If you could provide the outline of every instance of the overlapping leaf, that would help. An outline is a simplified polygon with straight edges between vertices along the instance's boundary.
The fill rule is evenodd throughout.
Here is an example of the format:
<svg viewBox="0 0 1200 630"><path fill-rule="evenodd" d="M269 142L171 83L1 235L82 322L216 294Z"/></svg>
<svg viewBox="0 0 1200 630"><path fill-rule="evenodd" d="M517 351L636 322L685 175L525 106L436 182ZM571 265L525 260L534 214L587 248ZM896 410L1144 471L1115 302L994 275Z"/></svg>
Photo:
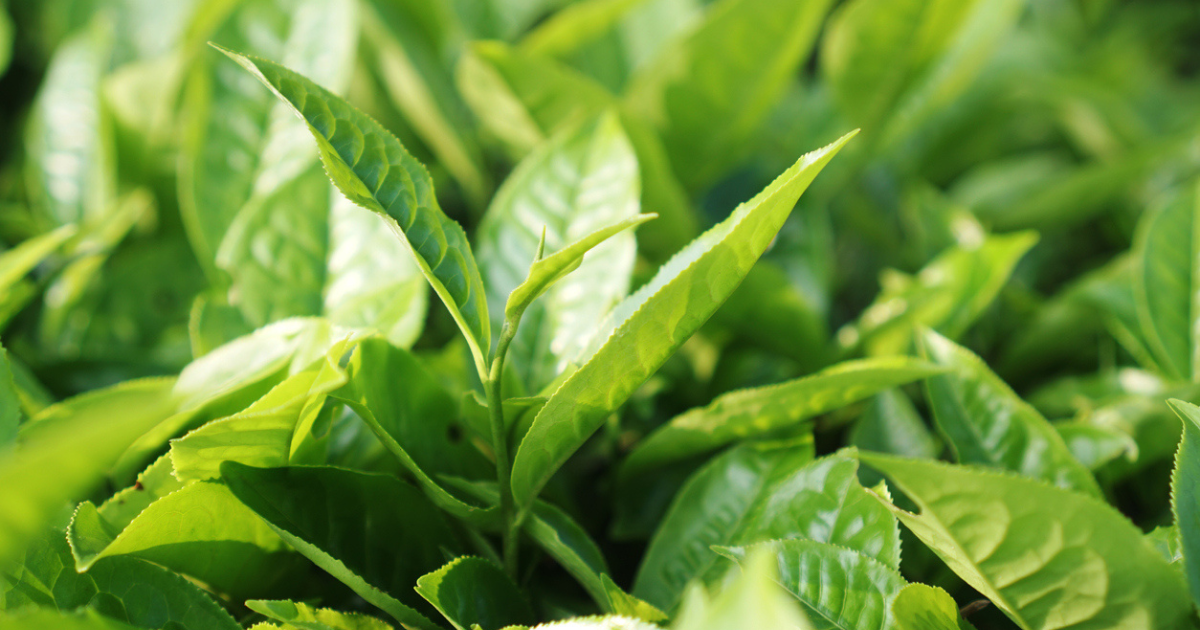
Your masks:
<svg viewBox="0 0 1200 630"><path fill-rule="evenodd" d="M701 236L662 267L655 278L617 306L600 336L607 337L584 366L564 382L540 411L520 443L513 465L512 486L518 505L529 505L550 476L599 426L605 417L622 404L672 353L703 324L737 286L768 245L805 188L853 134L805 156L758 195L736 209L730 217Z"/></svg>

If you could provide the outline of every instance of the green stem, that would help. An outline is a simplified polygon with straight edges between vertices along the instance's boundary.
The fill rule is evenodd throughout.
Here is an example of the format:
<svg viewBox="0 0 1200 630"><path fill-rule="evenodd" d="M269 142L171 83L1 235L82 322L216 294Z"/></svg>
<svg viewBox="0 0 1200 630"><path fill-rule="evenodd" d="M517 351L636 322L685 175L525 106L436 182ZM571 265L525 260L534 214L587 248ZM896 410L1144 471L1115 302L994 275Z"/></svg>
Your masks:
<svg viewBox="0 0 1200 630"><path fill-rule="evenodd" d="M500 497L500 509L506 525L504 530L503 553L505 567L510 576L516 577L519 533L519 525L515 518L511 485L511 468L507 440L507 431L502 404L502 387L504 359L515 334L515 328L506 321L503 327L489 375L485 383L493 443L495 454Z"/></svg>

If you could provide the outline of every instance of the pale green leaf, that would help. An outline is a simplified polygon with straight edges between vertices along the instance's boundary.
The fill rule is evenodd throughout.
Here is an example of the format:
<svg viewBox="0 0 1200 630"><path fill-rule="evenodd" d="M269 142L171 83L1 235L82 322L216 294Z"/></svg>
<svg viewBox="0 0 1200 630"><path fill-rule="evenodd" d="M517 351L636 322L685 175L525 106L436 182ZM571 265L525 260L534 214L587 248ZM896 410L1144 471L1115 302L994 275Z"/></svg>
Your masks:
<svg viewBox="0 0 1200 630"><path fill-rule="evenodd" d="M881 391L941 373L942 369L924 361L907 357L882 357L841 363L809 376L779 384L753 389L739 390L722 395L705 407L691 410L674 418L648 436L629 454L620 471L621 478L631 478L657 466L709 452L736 441L760 437L871 396Z"/></svg>
<svg viewBox="0 0 1200 630"><path fill-rule="evenodd" d="M298 567L283 541L252 512L246 509L222 483L195 482L152 503L126 526L109 520L90 501L80 504L67 531L77 570L85 572L107 557L134 556L195 578L222 592L236 594L258 593Z"/></svg>
<svg viewBox="0 0 1200 630"><path fill-rule="evenodd" d="M1024 630L1044 630L1062 628L1182 628L1192 611L1184 579L1144 540L1142 532L1116 510L1094 498L1021 477L977 468L863 453L859 459L887 475L922 511L915 515L879 499L968 584L990 600Z"/></svg>
<svg viewBox="0 0 1200 630"><path fill-rule="evenodd" d="M26 540L37 533L61 506L89 490L104 477L130 443L169 414L175 403L171 392L174 381L170 379L148 379L127 382L74 399L69 409L63 406L49 407L37 420L24 424L18 438L19 448L0 453L0 504L5 507L0 513L0 564L20 554Z"/></svg>
<svg viewBox="0 0 1200 630"><path fill-rule="evenodd" d="M615 115L603 115L560 133L522 161L501 187L479 226L478 238L479 260L489 296L494 329L528 309L509 352L510 364L518 373L528 393L537 393L582 351L586 338L613 306L628 295L636 250L633 234L615 234L580 261L580 257L605 234L645 219L636 218L640 193L636 156ZM573 263L581 263L566 279L549 288ZM547 252L559 252L537 261L533 260L542 244ZM547 288L549 292L533 302Z"/></svg>
<svg viewBox="0 0 1200 630"><path fill-rule="evenodd" d="M179 180L181 209L196 256L210 271L224 236L237 215L254 196L270 195L310 167L317 156L301 122L294 119L286 106L255 88L253 79L211 55L198 55L190 72L184 101L186 105L184 151ZM346 88L357 44L357 3L350 0L249 0L241 3L210 37L217 43L277 59L337 92ZM323 196L308 201L323 203Z"/></svg>
<svg viewBox="0 0 1200 630"><path fill-rule="evenodd" d="M138 627L103 616L91 609L85 609L69 612L40 608L29 608L10 613L0 612L0 622L7 630L45 630L50 627L59 630L132 630Z"/></svg>
<svg viewBox="0 0 1200 630"><path fill-rule="evenodd" d="M115 152L110 121L101 105L100 83L111 57L114 36L105 24L95 23L93 27L81 30L59 46L51 59L32 109L32 118L26 129L26 146L31 204L50 225L78 224L86 230L102 223L116 196Z"/></svg>
<svg viewBox="0 0 1200 630"><path fill-rule="evenodd" d="M366 601L382 609L402 624L432 630L438 627L415 608L419 599L411 587L420 576L443 565L442 548L453 552L462 548L455 531L434 506L417 490L392 476L369 474L327 467L254 468L227 461L221 468L223 478L238 499L266 521L293 548L352 589Z"/></svg>
<svg viewBox="0 0 1200 630"><path fill-rule="evenodd" d="M346 371L338 365L343 355L355 346L355 341L348 338L334 345L325 357L302 371L290 376L244 410L230 416L210 422L178 439L172 440L170 452L175 476L182 481L214 479L220 477L220 463L231 460L260 467L286 466L308 434L328 395L348 382Z"/></svg>
<svg viewBox="0 0 1200 630"><path fill-rule="evenodd" d="M1130 462L1137 461L1139 454L1137 443L1130 434L1111 428L1079 422L1057 422L1052 425L1062 438L1068 449L1076 460L1092 471L1098 471L1112 461L1122 458Z"/></svg>
<svg viewBox="0 0 1200 630"><path fill-rule="evenodd" d="M660 131L675 172L688 188L695 190L711 182L742 158L763 123L811 49L830 4L829 0L721 0L710 7L703 20L681 40L664 48L656 58L633 77L625 100L630 109L651 122Z"/></svg>
<svg viewBox="0 0 1200 630"><path fill-rule="evenodd" d="M761 551L750 556L741 572L723 589L714 595L705 592L703 587L695 584L689 589L671 628L675 630L739 630L743 628L786 628L790 630L813 630L794 600L776 582L775 559L769 552Z"/></svg>
<svg viewBox="0 0 1200 630"><path fill-rule="evenodd" d="M358 613L347 613L324 608L315 608L301 602L294 602L287 600L251 600L246 602L247 607L271 619L284 623L289 628L297 628L303 630L392 630L392 626L376 618Z"/></svg>
<svg viewBox="0 0 1200 630"><path fill-rule="evenodd" d="M416 591L436 608L458 630L468 630L475 625L485 628L497 628L531 622L534 618L534 614L522 592L502 568L488 560L476 557L459 557L435 571L421 577L417 580Z"/></svg>
<svg viewBox="0 0 1200 630"><path fill-rule="evenodd" d="M521 42L521 48L535 55L560 56L572 52L601 37L632 10L648 0L583 0L569 5L558 11L527 34Z"/></svg>
<svg viewBox="0 0 1200 630"><path fill-rule="evenodd" d="M410 246L418 265L465 335L481 374L491 340L485 293L467 238L461 227L442 212L435 197L429 174L386 129L339 97L302 76L270 61L255 59L222 49L229 56L258 78L305 120L318 146L320 156L332 181L346 197L363 207L393 219L388 225L398 237Z"/></svg>
<svg viewBox="0 0 1200 630"><path fill-rule="evenodd" d="M906 583L897 570L859 552L833 545L806 540L794 539L761 543L745 547L721 548L719 552L740 562L756 552L764 550L776 559L779 576L777 580L800 602L814 630L853 630L866 629L892 630L898 627L892 613L893 601Z"/></svg>
<svg viewBox="0 0 1200 630"><path fill-rule="evenodd" d="M892 605L892 609L898 630L968 630L972 627L959 616L959 609L953 598L941 588L920 584L911 584L904 587L896 597Z"/></svg>
<svg viewBox="0 0 1200 630"><path fill-rule="evenodd" d="M704 323L737 286L770 243L802 192L834 155L853 136L852 132L829 146L806 155L750 201L739 206L730 217L698 238L663 266L652 280L616 307L602 331L603 345L552 395L522 439L513 464L512 487L518 505L527 506L562 463L653 373Z"/></svg>
<svg viewBox="0 0 1200 630"><path fill-rule="evenodd" d="M0 289L6 297L1 302L7 301L11 295L7 293L31 271L53 254L78 232L78 228L73 224L68 224L41 235L25 240L20 244L0 254Z"/></svg>

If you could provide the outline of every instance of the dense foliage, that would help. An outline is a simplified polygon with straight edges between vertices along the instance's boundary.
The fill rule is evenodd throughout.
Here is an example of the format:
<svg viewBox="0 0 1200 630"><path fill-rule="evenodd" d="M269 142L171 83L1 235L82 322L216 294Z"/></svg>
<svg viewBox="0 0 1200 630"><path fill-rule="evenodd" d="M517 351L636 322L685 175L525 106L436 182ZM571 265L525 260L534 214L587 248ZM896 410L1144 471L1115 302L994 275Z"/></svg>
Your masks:
<svg viewBox="0 0 1200 630"><path fill-rule="evenodd" d="M5 630L169 628L173 630L446 628L939 630L1200 629L1200 228L1200 8L1180 0L0 0L0 624Z"/></svg>

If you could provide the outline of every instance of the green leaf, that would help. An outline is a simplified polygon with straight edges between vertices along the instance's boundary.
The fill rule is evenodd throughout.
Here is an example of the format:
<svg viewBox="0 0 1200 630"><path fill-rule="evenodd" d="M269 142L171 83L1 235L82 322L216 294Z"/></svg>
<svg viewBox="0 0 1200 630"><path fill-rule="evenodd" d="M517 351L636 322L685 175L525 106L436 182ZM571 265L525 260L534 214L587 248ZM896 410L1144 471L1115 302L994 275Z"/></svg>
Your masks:
<svg viewBox="0 0 1200 630"><path fill-rule="evenodd" d="M179 198L189 237L201 263L212 272L217 252L234 219L252 198L272 195L310 167L317 155L305 137L303 122L294 120L287 107L254 87L254 80L207 55L197 55L184 98L185 108L184 158L181 163ZM240 4L212 35L214 42L276 59L338 92L346 88L357 47L357 3L350 0L249 0ZM324 197L306 200L320 206Z"/></svg>
<svg viewBox="0 0 1200 630"><path fill-rule="evenodd" d="M417 580L416 591L434 606L458 630L469 630L473 625L488 629L498 629L506 626L532 622L534 614L521 591L499 566L483 558L471 557L460 557Z"/></svg>
<svg viewBox="0 0 1200 630"><path fill-rule="evenodd" d="M921 584L909 584L898 593L892 605L892 611L895 617L896 627L900 630L969 630L972 626L959 616L958 606L950 595L940 588Z"/></svg>
<svg viewBox="0 0 1200 630"><path fill-rule="evenodd" d="M668 615L656 607L624 591L606 574L601 574L601 579L607 598L607 604L615 614L639 619L653 623L660 623L668 620Z"/></svg>
<svg viewBox="0 0 1200 630"><path fill-rule="evenodd" d="M941 451L940 445L906 395L898 389L889 389L881 392L873 398L855 425L850 437L849 443L862 450L894 454L916 458L935 459Z"/></svg>
<svg viewBox="0 0 1200 630"><path fill-rule="evenodd" d="M1175 466L1171 481L1171 501L1181 549L1184 567L1193 602L1200 602L1200 406L1173 398L1168 403L1182 421L1183 433L1175 459Z"/></svg>
<svg viewBox="0 0 1200 630"><path fill-rule="evenodd" d="M224 485L217 483L195 482L152 503L126 526L110 520L90 502L83 502L77 509L67 532L77 570L86 572L106 557L134 556L195 578L222 592L236 594L259 593L297 567L282 540L260 519L241 504Z"/></svg>
<svg viewBox="0 0 1200 630"><path fill-rule="evenodd" d="M674 418L645 438L627 457L619 473L622 478L629 479L663 464L710 452L733 442L764 436L894 387L941 373L943 369L921 360L905 357L883 357L841 363L809 376L779 384L731 392L721 396L705 407L691 410Z"/></svg>
<svg viewBox="0 0 1200 630"><path fill-rule="evenodd" d="M432 180L424 167L414 159L393 135L376 122L339 97L302 76L270 61L249 58L232 51L220 49L260 80L304 119L317 142L320 156L332 181L347 198L364 207L394 220L388 225L402 241L409 245L422 272L445 304L467 339L478 368L483 373L491 337L484 288L466 236L461 227L442 212L434 196Z"/></svg>
<svg viewBox="0 0 1200 630"><path fill-rule="evenodd" d="M79 231L75 224L68 224L24 241L15 247L0 254L0 289L7 293L31 271L57 251Z"/></svg>
<svg viewBox="0 0 1200 630"><path fill-rule="evenodd" d="M382 609L402 624L433 630L438 627L415 609L418 597L411 589L421 575L442 565L442 548L452 551L462 548L456 534L434 505L417 490L391 476L369 474L327 467L254 468L228 461L221 466L222 477L239 500L266 521L290 546L352 589L366 601Z"/></svg>
<svg viewBox="0 0 1200 630"><path fill-rule="evenodd" d="M736 335L739 342L746 342L765 351L796 361L803 373L811 372L828 364L829 360L824 349L828 346L829 336L823 313L818 310L818 305L795 285L781 266L768 260L760 260L751 270L739 287L713 316L712 323L727 328ZM781 253L782 248L777 244L772 251Z"/></svg>
<svg viewBox="0 0 1200 630"><path fill-rule="evenodd" d="M515 158L522 157L554 135L581 124L619 105L614 96L592 79L561 63L495 42L475 42L462 57L458 71L459 88L485 131L499 139ZM653 126L623 111L620 122L636 153L642 190L642 207L658 213L662 218L643 229L639 237L639 248L661 259L677 251L698 233L697 221L686 194L672 170L666 150Z"/></svg>
<svg viewBox="0 0 1200 630"><path fill-rule="evenodd" d="M804 189L854 133L850 133L829 146L806 155L750 201L737 207L730 217L698 238L663 266L652 280L616 307L603 331L613 331L596 352L549 399L520 443L513 465L512 485L517 505L527 507L561 464L653 373L704 323L737 286L774 237Z"/></svg>
<svg viewBox="0 0 1200 630"><path fill-rule="evenodd" d="M931 361L951 371L926 380L927 395L938 427L946 436L960 463L979 464L1011 471L1064 488L1073 489L1098 497L1103 496L1089 469L1074 458L1063 439L1038 411L1019 397L976 355L936 333L926 330L922 336L922 349Z"/></svg>
<svg viewBox="0 0 1200 630"><path fill-rule="evenodd" d="M844 349L855 348L862 344L870 355L904 354L909 351L913 329L919 325L930 327L952 339L960 337L990 304L1006 283L1017 262L1038 240L1035 232L1021 232L1012 234L988 236L968 245L957 245L949 248L928 264L914 277L893 271L882 276L883 289L872 305L865 310L857 323L841 329L837 335Z"/></svg>
<svg viewBox="0 0 1200 630"><path fill-rule="evenodd" d="M648 0L584 0L566 6L552 15L525 36L520 45L523 50L535 55L560 56L574 51L602 36L632 10Z"/></svg>
<svg viewBox="0 0 1200 630"><path fill-rule="evenodd" d="M532 628L531 630L658 630L660 626L633 618L618 616L578 617L546 624L541 624ZM519 630L518 626L511 630Z"/></svg>
<svg viewBox="0 0 1200 630"><path fill-rule="evenodd" d="M0 77L2 77L8 68L12 53L14 27L11 18L8 13L6 6L0 4Z"/></svg>
<svg viewBox="0 0 1200 630"><path fill-rule="evenodd" d="M140 473L132 485L118 491L101 504L98 511L106 523L110 524L117 531L124 529L144 510L157 500L183 488L184 484L175 477L170 455L165 454Z"/></svg>
<svg viewBox="0 0 1200 630"><path fill-rule="evenodd" d="M1059 422L1052 425L1061 437L1074 458L1093 472L1100 470L1109 463L1121 457L1132 463L1138 459L1138 445L1130 434L1115 429L1078 422Z"/></svg>
<svg viewBox="0 0 1200 630"><path fill-rule="evenodd" d="M67 611L86 606L118 621L142 628L178 628L182 630L239 630L240 626L223 608L196 585L167 570L143 560L125 557L110 558L98 563L86 573L77 573L66 541L61 531L47 530L25 550L24 558L7 571L7 585L0 581L0 609L13 610L29 606Z"/></svg>
<svg viewBox="0 0 1200 630"><path fill-rule="evenodd" d="M8 630L43 630L47 628L58 630L131 630L137 627L103 616L91 609L84 609L68 612L39 608L29 608L10 613L0 612L0 621Z"/></svg>
<svg viewBox="0 0 1200 630"><path fill-rule="evenodd" d="M694 584L688 591L674 622L671 626L672 630L733 630L743 628L785 628L797 630L813 630L811 626L792 598L776 583L775 558L768 552L762 551L749 557L741 573L714 597L705 592L703 587Z"/></svg>
<svg viewBox="0 0 1200 630"><path fill-rule="evenodd" d="M888 476L922 511L915 515L879 499L960 577L1009 616L1023 630L1072 627L1117 628L1181 628L1192 613L1184 581L1144 539L1141 531L1110 506L1087 496L1014 475L963 466L863 453L859 459Z"/></svg>
<svg viewBox="0 0 1200 630"><path fill-rule="evenodd" d="M801 604L814 630L856 630L863 628L893 629L897 627L892 612L892 603L906 583L897 570L861 553L833 545L806 540L794 539L761 543L745 547L722 548L717 551L740 563L756 552L764 550L776 559L779 575L778 580Z"/></svg>
<svg viewBox="0 0 1200 630"><path fill-rule="evenodd" d="M13 373L7 351L0 344L0 450L16 439L18 432L18 427L22 419L22 413L20 397L13 378Z"/></svg>
<svg viewBox="0 0 1200 630"><path fill-rule="evenodd" d="M246 607L269 618L286 624L290 628L294 627L303 630L392 630L392 626L374 617L357 613L347 613L328 609L311 607L301 602L293 602L289 600L251 600L246 602Z"/></svg>
<svg viewBox="0 0 1200 630"><path fill-rule="evenodd" d="M613 306L628 295L636 249L633 235L618 232L648 219L636 214L640 192L636 156L616 117L608 113L562 132L524 159L503 184L481 222L478 234L479 260L488 291L494 329L529 308L508 355L529 392L538 392L583 351L588 336ZM578 267L537 302L532 302L574 266ZM555 254L534 260L540 246ZM580 262L590 245L597 248Z"/></svg>
<svg viewBox="0 0 1200 630"><path fill-rule="evenodd" d="M58 413L66 407L50 407L36 420L24 425L18 437L19 449L0 452L0 504L5 508L0 514L0 565L20 554L26 540L35 535L63 503L77 498L100 481L131 442L167 415L175 403L171 393L173 381L169 379L147 379L127 382L74 399L69 413Z"/></svg>
<svg viewBox="0 0 1200 630"><path fill-rule="evenodd" d="M1146 214L1139 224L1134 247L1134 285L1137 320L1155 361L1168 378L1197 381L1200 377L1200 351L1194 324L1200 316L1192 287L1200 280L1195 254L1200 237L1200 222L1194 218L1200 209L1200 185L1190 184L1159 207Z"/></svg>
<svg viewBox="0 0 1200 630"><path fill-rule="evenodd" d="M723 0L709 8L703 21L677 42L664 48L653 62L642 69L632 80L625 100L630 109L650 121L661 134L676 173L689 189L695 190L714 181L748 152L761 126L810 51L830 4L828 0L797 2L790 0Z"/></svg>
<svg viewBox="0 0 1200 630"><path fill-rule="evenodd" d="M443 58L443 53L460 34L450 11L441 2L397 2L373 0L365 4L364 37L369 45L368 49L384 87L416 132L458 182L473 205L481 208L489 195L491 186L465 107L455 89L449 65Z"/></svg>
<svg viewBox="0 0 1200 630"><path fill-rule="evenodd" d="M49 225L79 224L85 231L102 224L116 196L115 152L110 121L101 103L100 82L110 60L113 42L112 32L97 22L91 28L83 29L59 46L50 62L33 106L32 118L26 129L26 160L29 176L28 192L33 206Z"/></svg>
<svg viewBox="0 0 1200 630"><path fill-rule="evenodd" d="M498 510L469 505L448 492L430 476L442 474L470 478L491 477L495 471L468 440L461 439L462 429L457 420L457 405L454 397L443 389L437 378L412 355L379 339L368 339L361 343L347 365L349 380L346 386L332 394L333 398L346 403L363 419L384 446L416 480L431 501L454 516L480 526L489 527L497 524Z"/></svg>
<svg viewBox="0 0 1200 630"><path fill-rule="evenodd" d="M1008 0L938 0L931 2L916 0L856 0L845 4L831 17L821 51L821 70L840 106L855 123L873 131L884 131L884 126L909 126L930 108L944 108L967 87L1004 34L1018 17L1021 3Z"/></svg>
<svg viewBox="0 0 1200 630"><path fill-rule="evenodd" d="M1169 564L1178 568L1182 573L1184 569L1183 545L1178 525L1158 526L1144 537Z"/></svg>
<svg viewBox="0 0 1200 630"><path fill-rule="evenodd" d="M226 460L261 467L284 466L291 462L301 444L311 431L312 424L329 394L343 386L348 380L346 372L339 364L341 359L356 343L351 337L333 345L326 357L302 371L290 376L244 410L233 415L210 422L180 438L171 441L171 455L175 476L182 481L217 479L220 475L220 465Z"/></svg>
<svg viewBox="0 0 1200 630"><path fill-rule="evenodd" d="M712 545L735 546L782 538L801 538L844 546L861 552L894 568L899 564L900 545L898 525L857 482L857 462L844 456L830 456L812 462L812 442L776 444L745 443L712 460L689 479L677 496L650 543L636 578L633 593L665 611L674 608L687 582L695 577L709 583L719 577L722 564L710 549Z"/></svg>
<svg viewBox="0 0 1200 630"><path fill-rule="evenodd" d="M588 77L553 60L510 47L501 42L472 42L462 57L457 72L457 82L460 90L484 129L506 144L514 156L522 157L560 130L594 117L616 102L611 93Z"/></svg>

